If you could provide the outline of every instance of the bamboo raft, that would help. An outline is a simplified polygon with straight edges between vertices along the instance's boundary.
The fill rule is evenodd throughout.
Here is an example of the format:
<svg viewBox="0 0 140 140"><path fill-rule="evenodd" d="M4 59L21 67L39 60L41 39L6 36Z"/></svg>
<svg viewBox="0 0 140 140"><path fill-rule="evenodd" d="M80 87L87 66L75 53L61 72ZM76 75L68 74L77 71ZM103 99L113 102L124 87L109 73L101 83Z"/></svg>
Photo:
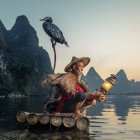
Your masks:
<svg viewBox="0 0 140 140"><path fill-rule="evenodd" d="M38 124L43 126L47 126L49 130L50 126L50 125L56 128L57 126L58 128L62 126L63 127L66 129L72 128L77 129L81 131L87 131L89 127L90 123L89 119L86 117L81 117L79 118L74 115L76 114L70 113L56 113L52 114L46 113L32 113L22 111L18 112L17 111L16 117L17 121L21 123L27 122L31 127L38 125Z"/></svg>

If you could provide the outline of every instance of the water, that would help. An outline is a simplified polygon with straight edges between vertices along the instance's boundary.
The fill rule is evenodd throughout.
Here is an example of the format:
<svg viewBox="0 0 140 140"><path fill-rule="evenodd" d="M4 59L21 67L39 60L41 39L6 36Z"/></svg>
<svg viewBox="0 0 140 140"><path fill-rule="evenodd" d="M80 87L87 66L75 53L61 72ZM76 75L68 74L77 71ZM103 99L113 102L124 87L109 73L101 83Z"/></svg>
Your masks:
<svg viewBox="0 0 140 140"><path fill-rule="evenodd" d="M90 135L87 135L80 132L66 132L68 136L67 139L73 139L78 140L76 139L85 140L87 139L92 140L139 140L140 138L140 120L139 122L140 114L140 94L136 94L138 95L132 93L131 95L120 95L122 94L116 95L108 95L106 101L102 103L98 103L95 107L89 110L87 114L90 119ZM27 127L26 124L24 125L21 124L16 121L16 117L15 116L17 111L38 112L42 112L43 108L42 104L45 99L45 97L23 97L21 98L0 98L0 135L4 135L4 134L12 132L23 129ZM51 135L49 134L30 134L30 133L27 135L34 137L31 139L44 140L51 139ZM55 136L56 134L56 138L61 139L66 139L62 133L56 133L52 135ZM25 132L23 130L20 136L24 137Z"/></svg>

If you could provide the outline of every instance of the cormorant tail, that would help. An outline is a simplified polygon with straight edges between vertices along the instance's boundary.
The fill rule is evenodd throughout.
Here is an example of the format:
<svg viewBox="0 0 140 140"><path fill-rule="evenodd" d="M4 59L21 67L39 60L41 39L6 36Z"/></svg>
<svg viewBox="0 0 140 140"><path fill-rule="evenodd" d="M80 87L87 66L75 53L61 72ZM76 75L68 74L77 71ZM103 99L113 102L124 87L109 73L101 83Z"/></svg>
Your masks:
<svg viewBox="0 0 140 140"><path fill-rule="evenodd" d="M68 43L65 41L64 40L64 44L68 47L69 47Z"/></svg>

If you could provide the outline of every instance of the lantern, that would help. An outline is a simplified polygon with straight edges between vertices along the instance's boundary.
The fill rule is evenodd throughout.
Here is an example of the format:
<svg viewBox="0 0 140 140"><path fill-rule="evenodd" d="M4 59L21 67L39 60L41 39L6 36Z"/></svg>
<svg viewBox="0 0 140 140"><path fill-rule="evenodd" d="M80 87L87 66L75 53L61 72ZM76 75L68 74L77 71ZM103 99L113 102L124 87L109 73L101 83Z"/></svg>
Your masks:
<svg viewBox="0 0 140 140"><path fill-rule="evenodd" d="M105 95L112 87L113 86L115 85L117 78L114 74L110 74L112 75L106 79L105 80L105 81L102 85L100 90L101 92L105 92Z"/></svg>

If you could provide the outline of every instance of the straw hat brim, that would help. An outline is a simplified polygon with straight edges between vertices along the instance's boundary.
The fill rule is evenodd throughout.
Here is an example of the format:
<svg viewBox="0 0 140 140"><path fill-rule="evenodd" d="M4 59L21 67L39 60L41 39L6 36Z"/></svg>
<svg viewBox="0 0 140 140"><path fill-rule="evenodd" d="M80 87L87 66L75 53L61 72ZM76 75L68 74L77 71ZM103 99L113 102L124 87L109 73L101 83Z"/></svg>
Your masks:
<svg viewBox="0 0 140 140"><path fill-rule="evenodd" d="M81 57L83 58L78 58L74 61L69 63L65 68L64 70L65 72L69 72L72 67L76 62L81 61L83 62L84 66L84 67L88 65L90 61L90 58L88 57Z"/></svg>

